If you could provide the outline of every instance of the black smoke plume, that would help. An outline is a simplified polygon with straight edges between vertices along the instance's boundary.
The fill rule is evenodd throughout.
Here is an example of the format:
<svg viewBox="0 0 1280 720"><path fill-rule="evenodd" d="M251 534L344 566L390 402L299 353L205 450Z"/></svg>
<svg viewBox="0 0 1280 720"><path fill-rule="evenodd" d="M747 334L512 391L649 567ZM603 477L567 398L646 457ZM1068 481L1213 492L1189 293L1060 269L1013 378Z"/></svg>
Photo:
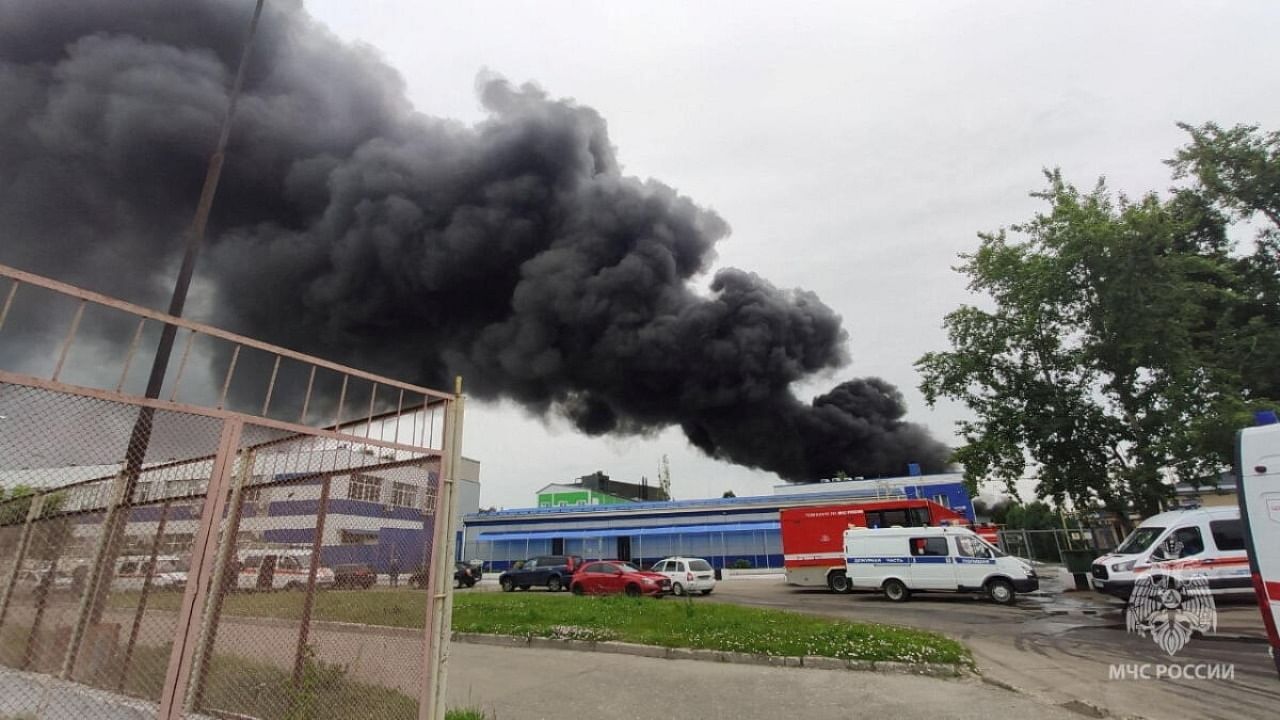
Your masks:
<svg viewBox="0 0 1280 720"><path fill-rule="evenodd" d="M476 88L489 118L473 127L427 116L409 106L400 77L369 49L343 43L307 15L298 2L271 1L262 19L198 276L193 311L214 323L283 345L430 385L448 387L451 375L462 374L475 397L513 399L538 414L562 413L588 434L651 432L675 424L705 453L798 481L836 474L901 474L910 461L941 470L947 451L919 426L904 422L901 394L879 379L847 381L808 404L793 396L792 384L847 363L842 320L810 291L778 289L754 273L722 268L712 276L709 295L691 283L712 268L715 244L730 232L724 220L661 182L622 175L603 117L588 107L494 77L482 77ZM163 308L253 6L251 0L40 0L0 1L0 261L134 301Z"/></svg>

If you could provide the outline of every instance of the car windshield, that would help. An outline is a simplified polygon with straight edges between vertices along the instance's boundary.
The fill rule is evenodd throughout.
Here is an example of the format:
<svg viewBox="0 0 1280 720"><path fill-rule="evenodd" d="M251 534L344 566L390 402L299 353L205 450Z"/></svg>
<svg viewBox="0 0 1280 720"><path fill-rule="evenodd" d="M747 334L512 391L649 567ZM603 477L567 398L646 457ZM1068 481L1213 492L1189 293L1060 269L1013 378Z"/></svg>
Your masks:
<svg viewBox="0 0 1280 720"><path fill-rule="evenodd" d="M689 565L692 571L710 571L712 568L705 560L692 560Z"/></svg>
<svg viewBox="0 0 1280 720"><path fill-rule="evenodd" d="M1165 529L1161 527L1140 527L1128 536L1122 544L1115 549L1115 554L1126 555L1141 553L1149 548L1163 533Z"/></svg>

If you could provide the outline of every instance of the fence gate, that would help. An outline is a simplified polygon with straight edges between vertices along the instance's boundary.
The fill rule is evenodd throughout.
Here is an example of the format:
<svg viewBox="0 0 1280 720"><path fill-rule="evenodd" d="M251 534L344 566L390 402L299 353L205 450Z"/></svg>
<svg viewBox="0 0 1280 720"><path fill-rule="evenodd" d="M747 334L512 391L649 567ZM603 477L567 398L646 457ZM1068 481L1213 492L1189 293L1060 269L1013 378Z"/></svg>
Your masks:
<svg viewBox="0 0 1280 720"><path fill-rule="evenodd" d="M461 383L450 392L427 389L315 358L0 266L0 488L0 658L0 718L250 717L267 719L384 718L442 719L454 537L452 475L457 464L462 416ZM158 399L141 396L154 350L165 325L177 330L177 351ZM370 570L379 579L366 590Z"/></svg>

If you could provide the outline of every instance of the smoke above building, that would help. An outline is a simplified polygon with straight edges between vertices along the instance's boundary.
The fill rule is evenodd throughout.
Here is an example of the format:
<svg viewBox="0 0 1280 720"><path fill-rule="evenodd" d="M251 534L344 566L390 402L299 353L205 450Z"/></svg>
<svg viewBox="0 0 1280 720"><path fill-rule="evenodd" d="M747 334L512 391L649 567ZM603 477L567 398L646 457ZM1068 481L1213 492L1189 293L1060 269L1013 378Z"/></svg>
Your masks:
<svg viewBox="0 0 1280 720"><path fill-rule="evenodd" d="M716 244L730 233L725 220L659 181L623 175L603 117L587 106L488 74L476 81L487 119L472 126L418 112L407 101L402 79L370 49L341 42L295 2L271 1L263 14L191 303L203 320L275 343L436 387L461 373L473 397L514 400L535 414L564 416L585 434L644 434L678 424L693 444L712 456L800 481L835 475L902 474L910 461L936 471L945 465L947 449L904 418L903 398L893 386L875 378L846 381L808 403L794 395L795 384L849 363L841 318L810 291L778 288L752 271L713 267ZM0 261L143 304L164 307L209 153L215 141L253 3L240 0L208 0L175 6L163 0L2 1L0 14ZM8 329L0 354L23 352Z"/></svg>

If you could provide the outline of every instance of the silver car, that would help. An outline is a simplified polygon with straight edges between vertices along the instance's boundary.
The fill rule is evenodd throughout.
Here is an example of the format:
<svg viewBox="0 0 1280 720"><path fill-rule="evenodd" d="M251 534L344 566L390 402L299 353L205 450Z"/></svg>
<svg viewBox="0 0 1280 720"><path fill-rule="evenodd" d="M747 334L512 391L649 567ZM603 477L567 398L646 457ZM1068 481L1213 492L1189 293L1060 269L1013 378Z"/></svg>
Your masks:
<svg viewBox="0 0 1280 720"><path fill-rule="evenodd" d="M652 566L651 571L665 576L672 581L672 594L679 596L696 592L707 596L714 590L716 582L713 568L707 560L699 558L671 557L659 561Z"/></svg>

